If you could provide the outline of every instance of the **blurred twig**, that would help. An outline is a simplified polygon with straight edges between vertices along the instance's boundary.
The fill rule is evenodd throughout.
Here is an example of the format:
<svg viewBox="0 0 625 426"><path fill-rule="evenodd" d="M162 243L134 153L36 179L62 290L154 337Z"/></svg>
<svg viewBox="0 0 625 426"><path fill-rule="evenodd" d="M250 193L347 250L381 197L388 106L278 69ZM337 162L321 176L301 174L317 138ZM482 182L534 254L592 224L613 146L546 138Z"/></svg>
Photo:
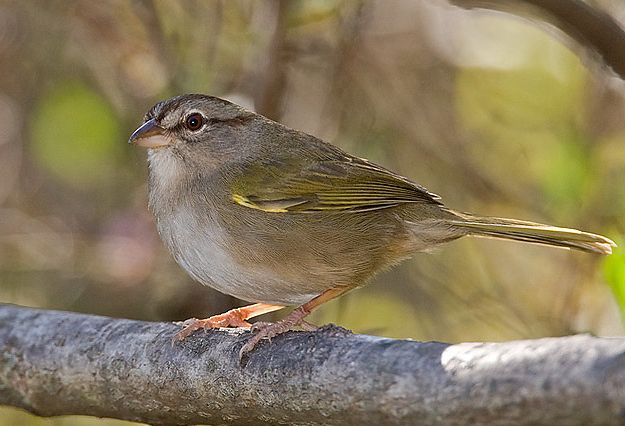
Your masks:
<svg viewBox="0 0 625 426"><path fill-rule="evenodd" d="M261 76L256 95L255 105L257 112L273 119L278 119L280 115L282 98L285 90L286 78L285 60L286 44L287 19L292 5L288 0L273 0L269 3L271 6L271 14L273 15L274 27L266 54L264 69L261 72Z"/></svg>
<svg viewBox="0 0 625 426"><path fill-rule="evenodd" d="M625 407L625 340L580 336L499 343L467 343L455 345L394 340L352 334L333 326L314 332L289 333L262 345L252 353L244 366L239 364L237 353L248 333L217 331L190 337L186 342L172 347L171 338L177 327L169 323L151 323L0 305L0 404L20 407L42 416L81 414L132 420L155 424L230 424L245 425L274 424L341 425L364 424L404 425L465 424L567 425L622 424Z"/></svg>

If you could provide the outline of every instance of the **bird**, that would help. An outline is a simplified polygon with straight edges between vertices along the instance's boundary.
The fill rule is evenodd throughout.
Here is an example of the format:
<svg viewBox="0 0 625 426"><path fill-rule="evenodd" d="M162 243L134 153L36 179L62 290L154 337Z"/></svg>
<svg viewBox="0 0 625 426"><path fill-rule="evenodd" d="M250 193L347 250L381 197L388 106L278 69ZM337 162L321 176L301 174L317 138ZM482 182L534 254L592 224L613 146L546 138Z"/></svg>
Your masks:
<svg viewBox="0 0 625 426"><path fill-rule="evenodd" d="M250 318L288 307L296 306L286 317L274 323L256 322L252 328L253 333L240 350L240 358L251 352L262 339L269 339L297 327L312 328L305 320L306 316L321 305L367 283L373 276L418 253L465 236L492 237L566 248L609 255L616 243L602 235L521 220L482 216L456 211L445 206L438 195L402 176L370 161L350 154L316 137L288 127L221 98L200 94L186 94L156 103L145 115L143 123L130 136L129 143L147 148L148 174L148 206L154 217L159 235L177 263L195 280L221 292L252 303L209 318L187 320L173 339L180 342L197 330L224 327L251 327Z"/></svg>

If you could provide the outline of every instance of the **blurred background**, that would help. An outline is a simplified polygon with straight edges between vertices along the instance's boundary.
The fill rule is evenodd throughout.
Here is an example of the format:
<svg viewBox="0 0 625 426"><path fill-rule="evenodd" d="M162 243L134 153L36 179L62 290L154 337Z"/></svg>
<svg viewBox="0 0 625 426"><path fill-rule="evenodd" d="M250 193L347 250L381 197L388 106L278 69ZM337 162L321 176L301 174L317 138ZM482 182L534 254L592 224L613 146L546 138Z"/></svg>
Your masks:
<svg viewBox="0 0 625 426"><path fill-rule="evenodd" d="M601 233L625 245L625 84L586 49L540 19L521 19L510 14L458 8L443 0L198 1L36 1L0 0L0 302L152 321L169 321L208 316L245 303L194 283L174 262L159 240L146 205L146 152L125 143L153 102L178 94L195 91L224 97L295 128L306 131L396 171L441 195L448 206L458 210L544 222ZM360 333L446 342L532 338L587 332L603 335L623 335L622 307L625 303L625 252L608 257L493 240L465 239L448 244L431 254L422 254L375 279L370 285L324 306L312 318L318 324L334 322ZM64 425L119 424L123 422L75 417L40 419L9 408L0 408L0 424ZM625 24L625 2L604 0L589 3Z"/></svg>

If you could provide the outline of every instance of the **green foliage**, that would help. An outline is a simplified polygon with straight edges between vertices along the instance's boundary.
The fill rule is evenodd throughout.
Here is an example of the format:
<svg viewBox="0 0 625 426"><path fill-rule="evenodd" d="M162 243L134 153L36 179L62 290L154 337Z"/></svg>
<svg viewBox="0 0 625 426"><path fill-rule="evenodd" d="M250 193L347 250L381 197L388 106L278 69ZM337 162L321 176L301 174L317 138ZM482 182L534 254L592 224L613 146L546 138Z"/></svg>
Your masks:
<svg viewBox="0 0 625 426"><path fill-rule="evenodd" d="M473 129L506 136L519 131L523 134L530 135L535 132L556 129L569 122L578 114L581 87L579 79L574 76L567 78L557 77L544 68L538 67L527 67L507 70L469 68L460 70L457 83L459 110L466 126Z"/></svg>
<svg viewBox="0 0 625 426"><path fill-rule="evenodd" d="M570 138L565 138L559 143L555 143L544 147L545 158L537 164L544 169L542 189L551 203L556 209L563 208L574 210L579 206L587 185L590 181L589 170L589 157L579 139L578 135L572 134ZM557 211L553 211L554 216Z"/></svg>
<svg viewBox="0 0 625 426"><path fill-rule="evenodd" d="M586 75L581 65L574 63L556 74L546 66L534 63L523 67L511 69L488 69L470 68L460 70L457 82L457 107L462 123L468 130L481 136L482 143L472 148L480 158L486 158L485 163L494 165L490 172L497 179L509 180L511 185L516 185L521 180L537 182L544 199L550 200L545 206L553 217L563 218L568 210L575 210L586 189L589 178L589 157L580 123L583 119L584 91ZM572 61L565 54L566 63Z"/></svg>
<svg viewBox="0 0 625 426"><path fill-rule="evenodd" d="M623 318L625 321L625 250L623 247L625 241L621 240L620 241L616 241L619 247L615 249L612 255L604 258L603 263L603 271L605 279L610 286L616 301L618 304Z"/></svg>
<svg viewBox="0 0 625 426"><path fill-rule="evenodd" d="M106 181L114 175L115 159L116 153L124 141L117 120L111 109L104 99L91 89L79 83L72 82L57 86L43 97L30 122L33 153L36 161L45 169L64 182L74 187L89 187Z"/></svg>

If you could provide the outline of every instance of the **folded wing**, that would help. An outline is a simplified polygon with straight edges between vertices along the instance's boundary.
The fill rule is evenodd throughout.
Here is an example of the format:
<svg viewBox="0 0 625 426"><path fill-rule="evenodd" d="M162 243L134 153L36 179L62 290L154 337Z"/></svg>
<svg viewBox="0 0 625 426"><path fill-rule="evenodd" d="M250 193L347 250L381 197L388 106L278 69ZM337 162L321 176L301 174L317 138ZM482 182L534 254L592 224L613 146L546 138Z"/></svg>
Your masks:
<svg viewBox="0 0 625 426"><path fill-rule="evenodd" d="M244 206L268 212L285 213L335 212L339 211L352 212L361 212L389 208L405 203L416 203L441 204L438 196L400 176L368 161L354 157L345 156L345 158L320 161L305 166L299 165L291 173L283 171L290 169L276 164L251 167L237 183L233 189L232 201Z"/></svg>

